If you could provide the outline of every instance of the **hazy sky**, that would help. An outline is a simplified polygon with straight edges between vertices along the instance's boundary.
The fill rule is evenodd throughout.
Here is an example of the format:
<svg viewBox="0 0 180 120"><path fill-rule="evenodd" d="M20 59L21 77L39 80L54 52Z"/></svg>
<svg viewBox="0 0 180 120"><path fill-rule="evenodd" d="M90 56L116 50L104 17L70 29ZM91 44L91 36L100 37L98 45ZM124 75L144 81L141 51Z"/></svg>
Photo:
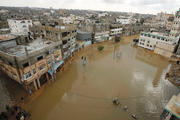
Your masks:
<svg viewBox="0 0 180 120"><path fill-rule="evenodd" d="M78 9L84 9L99 10L116 11L127 12L131 12L146 13L155 14L162 11L170 13L174 13L175 11L179 9L180 5L180 0L0 0L0 6L19 6L38 7L42 7L47 8L51 7L56 8Z"/></svg>

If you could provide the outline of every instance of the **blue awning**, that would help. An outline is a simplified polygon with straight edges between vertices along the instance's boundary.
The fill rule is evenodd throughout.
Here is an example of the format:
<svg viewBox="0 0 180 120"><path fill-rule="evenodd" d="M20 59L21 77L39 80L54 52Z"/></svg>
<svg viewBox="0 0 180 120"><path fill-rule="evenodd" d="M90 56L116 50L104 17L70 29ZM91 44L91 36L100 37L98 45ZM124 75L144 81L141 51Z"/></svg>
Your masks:
<svg viewBox="0 0 180 120"><path fill-rule="evenodd" d="M54 71L56 71L58 67L62 65L64 62L64 60L61 60L61 61L54 64ZM52 70L50 69L49 68L48 72L51 76L52 74Z"/></svg>
<svg viewBox="0 0 180 120"><path fill-rule="evenodd" d="M64 60L62 60L59 62L54 64L54 70L58 70L56 69L64 63Z"/></svg>
<svg viewBox="0 0 180 120"><path fill-rule="evenodd" d="M48 72L51 76L52 74L52 70L50 69L49 68Z"/></svg>

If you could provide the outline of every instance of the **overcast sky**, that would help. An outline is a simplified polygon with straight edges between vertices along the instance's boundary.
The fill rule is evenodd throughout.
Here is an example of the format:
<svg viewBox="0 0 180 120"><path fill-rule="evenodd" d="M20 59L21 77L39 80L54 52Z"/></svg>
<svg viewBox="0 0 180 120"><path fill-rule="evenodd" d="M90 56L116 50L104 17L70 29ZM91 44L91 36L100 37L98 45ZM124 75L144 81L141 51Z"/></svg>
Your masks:
<svg viewBox="0 0 180 120"><path fill-rule="evenodd" d="M112 11L129 12L146 13L155 14L162 11L170 13L174 13L175 11L179 9L180 5L180 0L0 0L0 6L17 6L40 7L47 8L51 7L56 8L78 9L82 9L101 10Z"/></svg>

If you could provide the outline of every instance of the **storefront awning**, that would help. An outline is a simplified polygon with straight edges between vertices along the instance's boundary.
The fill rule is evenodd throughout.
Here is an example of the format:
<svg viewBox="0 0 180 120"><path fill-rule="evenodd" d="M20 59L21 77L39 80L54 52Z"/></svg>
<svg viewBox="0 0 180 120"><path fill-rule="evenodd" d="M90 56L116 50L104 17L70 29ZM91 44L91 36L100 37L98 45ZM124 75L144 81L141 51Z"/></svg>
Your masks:
<svg viewBox="0 0 180 120"><path fill-rule="evenodd" d="M53 69L54 67L54 71L56 71L58 67L62 65L64 62L64 60L60 60L62 61L55 63ZM51 76L53 74L51 69L49 69L48 72Z"/></svg>

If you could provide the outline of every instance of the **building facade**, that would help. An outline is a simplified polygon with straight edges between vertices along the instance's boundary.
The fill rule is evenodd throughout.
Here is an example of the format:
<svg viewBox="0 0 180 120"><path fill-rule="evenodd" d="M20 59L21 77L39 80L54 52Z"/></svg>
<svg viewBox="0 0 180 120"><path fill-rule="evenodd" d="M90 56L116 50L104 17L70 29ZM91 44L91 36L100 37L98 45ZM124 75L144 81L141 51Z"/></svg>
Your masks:
<svg viewBox="0 0 180 120"><path fill-rule="evenodd" d="M175 18L173 23L171 29L169 36L169 40L175 43L179 42L178 41L177 37L179 36L180 32L180 8L175 14Z"/></svg>
<svg viewBox="0 0 180 120"><path fill-rule="evenodd" d="M62 41L62 49L63 59L65 59L72 55L75 52L76 48L76 43L77 27L74 25L56 25L52 24L54 25L44 25L40 26L41 32L42 32L41 34L42 38L56 42L57 41Z"/></svg>
<svg viewBox="0 0 180 120"><path fill-rule="evenodd" d="M139 46L150 50L154 50L156 46L158 43L159 42L168 42L167 36L161 35L157 33L153 33L147 32L149 33L141 32L138 45Z"/></svg>
<svg viewBox="0 0 180 120"><path fill-rule="evenodd" d="M110 36L121 35L122 34L122 30L124 29L121 28L112 28L114 29L110 29Z"/></svg>
<svg viewBox="0 0 180 120"><path fill-rule="evenodd" d="M32 20L16 20L8 19L8 21L7 19L10 30L12 34L28 34L29 30L29 27L32 26Z"/></svg>
<svg viewBox="0 0 180 120"><path fill-rule="evenodd" d="M163 42L158 42L156 45L155 49L154 50L155 53L169 58L172 56L173 56L173 55L176 45L171 42L165 42L167 43Z"/></svg>
<svg viewBox="0 0 180 120"><path fill-rule="evenodd" d="M30 43L22 44L18 44L18 40L19 38L15 39L10 40L14 42L15 43L8 43L12 45L11 46L7 46L0 50L0 69L12 79L16 81L20 84L24 86L27 90L36 90L39 88L50 79L53 79L53 74L63 62L62 57L61 49L62 41L55 42L46 40L39 38ZM5 39L4 38L3 42L9 42L9 40Z"/></svg>

